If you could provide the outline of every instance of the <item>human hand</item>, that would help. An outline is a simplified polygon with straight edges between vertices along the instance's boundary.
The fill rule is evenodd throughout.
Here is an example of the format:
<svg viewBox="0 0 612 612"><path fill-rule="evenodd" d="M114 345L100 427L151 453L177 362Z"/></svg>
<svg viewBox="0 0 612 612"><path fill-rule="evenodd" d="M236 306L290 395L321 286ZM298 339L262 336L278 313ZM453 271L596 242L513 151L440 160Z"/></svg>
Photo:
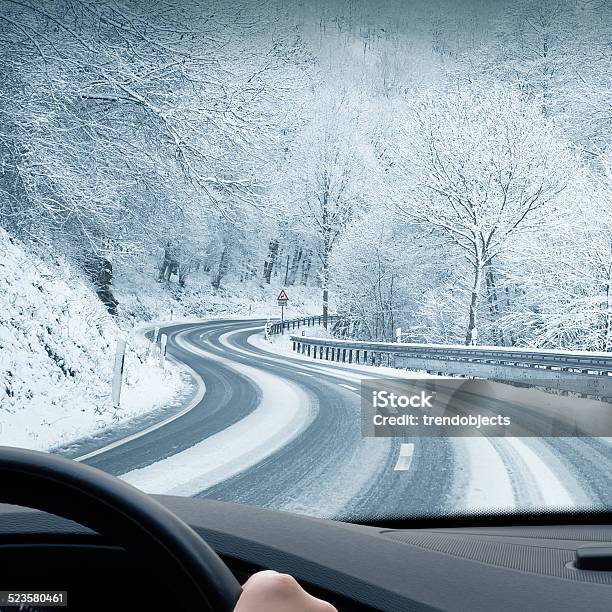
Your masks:
<svg viewBox="0 0 612 612"><path fill-rule="evenodd" d="M233 612L337 612L336 608L330 604L312 596L303 589L292 576L270 570L266 570L252 575L243 586L243 591Z"/></svg>

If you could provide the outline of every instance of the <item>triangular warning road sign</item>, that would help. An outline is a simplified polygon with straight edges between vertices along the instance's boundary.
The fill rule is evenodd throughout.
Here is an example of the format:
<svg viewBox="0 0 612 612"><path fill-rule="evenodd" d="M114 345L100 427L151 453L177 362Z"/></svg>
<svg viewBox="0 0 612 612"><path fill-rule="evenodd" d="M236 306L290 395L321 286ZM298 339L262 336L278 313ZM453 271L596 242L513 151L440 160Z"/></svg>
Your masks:
<svg viewBox="0 0 612 612"><path fill-rule="evenodd" d="M283 289L281 289L276 299L278 301L288 301L288 296L285 290Z"/></svg>

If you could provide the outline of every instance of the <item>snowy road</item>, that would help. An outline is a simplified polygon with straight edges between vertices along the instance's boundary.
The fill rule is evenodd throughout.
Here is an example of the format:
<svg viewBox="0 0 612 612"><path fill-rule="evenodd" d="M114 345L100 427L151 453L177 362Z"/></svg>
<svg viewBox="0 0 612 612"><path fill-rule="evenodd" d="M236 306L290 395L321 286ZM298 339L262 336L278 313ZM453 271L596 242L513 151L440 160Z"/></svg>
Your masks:
<svg viewBox="0 0 612 612"><path fill-rule="evenodd" d="M206 391L181 415L105 448L100 448L84 461L121 477L150 492L193 495L327 516L413 515L484 508L499 509L612 504L612 445L605 439L488 439L392 438L364 439L360 435L359 380L380 375L377 371L310 360L302 357L275 353L257 338L262 329L262 321L213 321L168 326L169 352L203 380ZM521 418L520 408L506 405Z"/></svg>

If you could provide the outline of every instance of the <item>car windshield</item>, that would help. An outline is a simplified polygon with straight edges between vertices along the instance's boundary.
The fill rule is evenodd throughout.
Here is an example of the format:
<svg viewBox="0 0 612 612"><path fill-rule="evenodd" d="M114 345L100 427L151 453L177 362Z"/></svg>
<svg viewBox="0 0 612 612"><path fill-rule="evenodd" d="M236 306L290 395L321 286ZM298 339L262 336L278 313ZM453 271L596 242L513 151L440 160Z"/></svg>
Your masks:
<svg viewBox="0 0 612 612"><path fill-rule="evenodd" d="M612 4L607 0L420 0L374 3L367 0L158 0L4 0L0 2L0 444L49 451L98 467L150 493L200 497L358 522L484 514L579 512L612 509Z"/></svg>

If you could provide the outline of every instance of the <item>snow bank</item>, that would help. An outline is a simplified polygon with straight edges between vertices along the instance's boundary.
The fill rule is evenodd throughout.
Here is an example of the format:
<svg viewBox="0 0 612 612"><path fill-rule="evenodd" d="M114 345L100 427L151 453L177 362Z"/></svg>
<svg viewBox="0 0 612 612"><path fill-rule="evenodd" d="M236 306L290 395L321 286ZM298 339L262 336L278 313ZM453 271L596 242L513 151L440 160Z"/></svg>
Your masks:
<svg viewBox="0 0 612 612"><path fill-rule="evenodd" d="M29 253L0 228L0 444L45 450L68 443L154 409L171 401L183 384L179 372L171 367L164 371L157 367L149 354L149 344L131 337L130 330L121 331L114 320L110 317L90 286L67 262L60 260L48 263ZM117 339L121 335L128 335L122 403L119 409L113 409L110 395L113 364Z"/></svg>

